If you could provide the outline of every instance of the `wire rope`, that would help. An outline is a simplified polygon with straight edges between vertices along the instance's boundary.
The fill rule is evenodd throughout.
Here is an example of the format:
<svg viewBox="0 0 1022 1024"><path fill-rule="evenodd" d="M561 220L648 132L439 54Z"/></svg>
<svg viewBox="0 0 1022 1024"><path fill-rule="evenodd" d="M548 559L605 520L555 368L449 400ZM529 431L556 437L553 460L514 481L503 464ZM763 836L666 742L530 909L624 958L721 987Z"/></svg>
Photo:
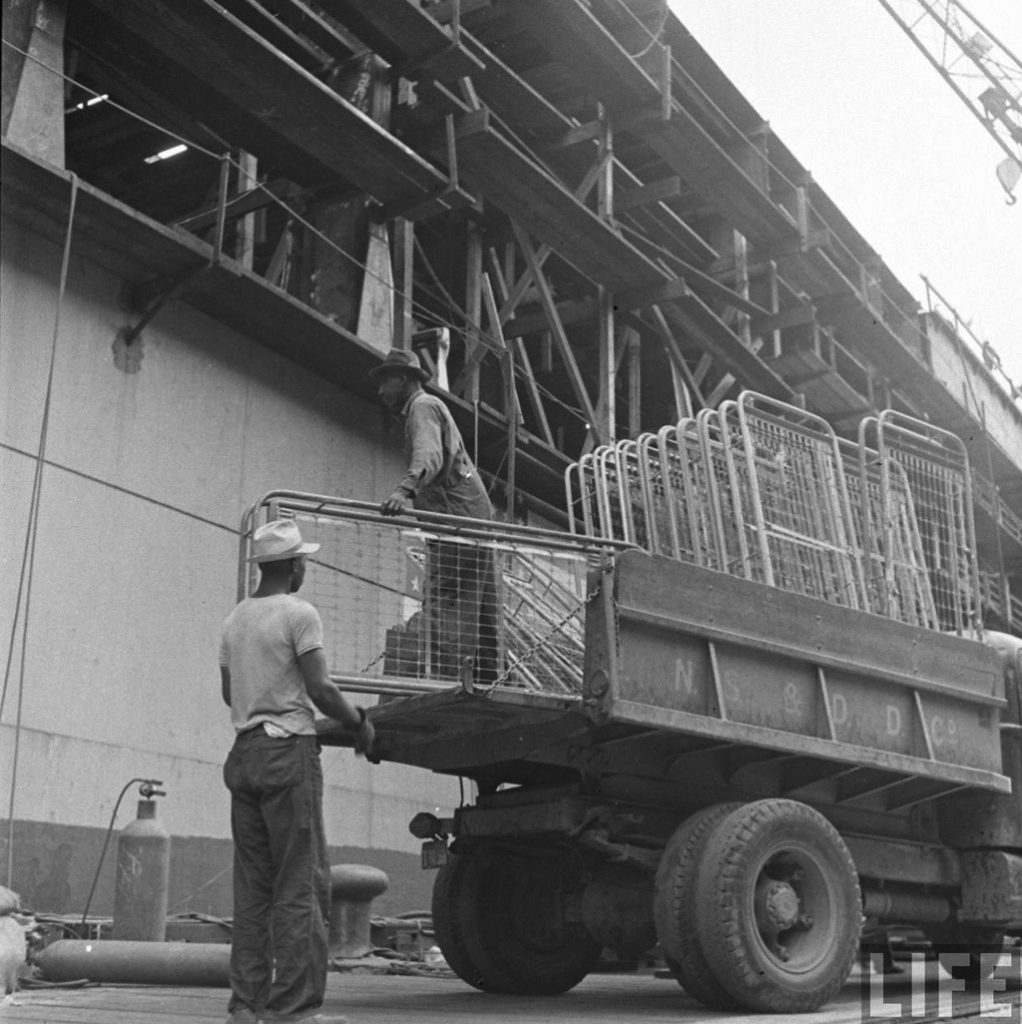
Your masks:
<svg viewBox="0 0 1022 1024"><path fill-rule="evenodd" d="M34 473L14 617L4 676L3 692L0 696L0 717L7 697L20 610L24 596L24 614L22 622L17 704L8 808L6 885L11 886L13 876L14 834L14 814L24 699L25 675L38 522L52 399L57 347L65 301L72 234L77 203L79 178L72 173L67 225L63 248L45 394L43 404L39 443Z"/></svg>

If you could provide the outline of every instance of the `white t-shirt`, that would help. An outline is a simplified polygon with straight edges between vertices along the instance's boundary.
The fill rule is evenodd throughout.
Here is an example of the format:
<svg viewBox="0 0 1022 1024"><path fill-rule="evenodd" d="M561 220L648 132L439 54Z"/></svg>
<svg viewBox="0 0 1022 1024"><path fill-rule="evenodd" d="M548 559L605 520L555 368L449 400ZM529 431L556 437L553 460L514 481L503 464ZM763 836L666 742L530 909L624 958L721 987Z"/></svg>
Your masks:
<svg viewBox="0 0 1022 1024"><path fill-rule="evenodd" d="M314 735L315 708L306 690L298 660L299 656L324 645L321 618L313 606L294 594L250 597L239 603L224 622L220 651L220 665L229 668L232 724L239 733L265 721L295 734Z"/></svg>

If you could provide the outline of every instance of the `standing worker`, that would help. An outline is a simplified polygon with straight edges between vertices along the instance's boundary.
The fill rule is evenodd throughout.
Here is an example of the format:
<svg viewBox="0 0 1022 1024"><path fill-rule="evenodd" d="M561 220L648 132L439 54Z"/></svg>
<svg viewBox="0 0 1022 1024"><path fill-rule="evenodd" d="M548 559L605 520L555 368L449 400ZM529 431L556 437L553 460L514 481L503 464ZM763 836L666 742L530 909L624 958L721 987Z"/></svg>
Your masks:
<svg viewBox="0 0 1022 1024"><path fill-rule="evenodd" d="M329 909L329 872L322 814L322 774L314 718L315 708L355 732L355 753L370 754L375 733L364 709L351 704L328 678L320 615L310 603L296 596L306 574L306 557L320 546L303 542L295 522L277 519L254 531L251 560L260 566L260 582L254 593L236 606L224 623L220 652L222 698L230 709L236 737L224 767L224 780L231 793L231 821L234 844L234 903L228 1024L286 1021L313 1024L346 1024L346 1017L317 1013L325 992L328 949L326 919Z"/></svg>
<svg viewBox="0 0 1022 1024"><path fill-rule="evenodd" d="M392 349L378 366L369 371L383 405L404 420L406 470L397 487L381 505L381 514L395 516L413 509L492 521L493 507L449 410L439 398L424 391L421 385L431 378L412 351ZM443 678L459 678L466 658L474 659L476 681L491 682L496 678L497 649L495 572L491 552L475 544L444 540L430 542L427 591L428 613L436 674Z"/></svg>

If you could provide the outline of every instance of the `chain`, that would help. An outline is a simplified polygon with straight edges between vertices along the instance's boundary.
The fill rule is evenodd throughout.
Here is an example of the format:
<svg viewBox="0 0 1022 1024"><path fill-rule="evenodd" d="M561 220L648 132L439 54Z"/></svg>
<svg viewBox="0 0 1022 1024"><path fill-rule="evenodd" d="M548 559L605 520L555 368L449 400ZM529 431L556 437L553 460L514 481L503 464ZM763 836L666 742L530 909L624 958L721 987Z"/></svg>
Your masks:
<svg viewBox="0 0 1022 1024"><path fill-rule="evenodd" d="M515 658L507 667L492 683L485 687L478 687L473 690L477 693L488 693L498 686L510 679L511 675L518 666L526 664L553 636L562 631L567 623L578 616L596 597L599 592L599 588L595 588L593 593L586 596L576 604L540 638L519 657Z"/></svg>
<svg viewBox="0 0 1022 1024"><path fill-rule="evenodd" d="M386 656L386 651L382 651L379 655L364 666L360 674L364 674L376 665L383 661Z"/></svg>

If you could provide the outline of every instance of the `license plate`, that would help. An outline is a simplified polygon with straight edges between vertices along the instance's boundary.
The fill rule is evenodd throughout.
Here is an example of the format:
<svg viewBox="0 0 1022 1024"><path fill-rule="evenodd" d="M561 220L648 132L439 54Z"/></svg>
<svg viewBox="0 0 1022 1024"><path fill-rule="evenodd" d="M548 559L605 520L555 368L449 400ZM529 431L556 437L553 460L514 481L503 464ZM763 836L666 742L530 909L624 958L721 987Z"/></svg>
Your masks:
<svg viewBox="0 0 1022 1024"><path fill-rule="evenodd" d="M423 869L436 869L446 864L448 860L448 849L446 840L439 838L423 842L421 853L421 861Z"/></svg>

